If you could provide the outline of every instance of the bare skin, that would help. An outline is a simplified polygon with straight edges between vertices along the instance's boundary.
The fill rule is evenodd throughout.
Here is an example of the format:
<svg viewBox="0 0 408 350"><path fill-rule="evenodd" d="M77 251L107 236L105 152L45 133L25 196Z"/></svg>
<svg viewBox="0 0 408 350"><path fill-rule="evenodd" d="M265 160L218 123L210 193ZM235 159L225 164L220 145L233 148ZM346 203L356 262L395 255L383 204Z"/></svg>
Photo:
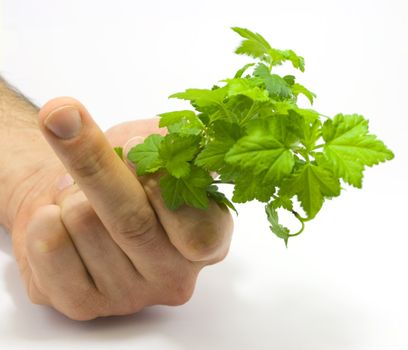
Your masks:
<svg viewBox="0 0 408 350"><path fill-rule="evenodd" d="M156 304L179 305L189 301L199 272L204 266L221 261L227 255L233 229L233 221L228 210L212 201L207 211L183 207L173 212L165 207L158 188L158 176L137 177L131 165L123 163L113 151L112 146L132 146L127 142L135 136L145 137L154 132L164 133L157 125L157 119L143 120L120 124L103 133L83 106L73 98L57 98L47 103L40 111L35 123L22 127L5 122L8 107L2 102L0 116L6 126L0 128L0 154L1 165L6 164L5 170L0 169L0 180L5 185L0 192L0 223L11 232L14 252L29 297L34 304L50 305L73 320L88 320L103 316L132 314L147 306ZM43 125L46 119L66 122L75 111L79 112L82 125L79 132L71 138L59 138ZM68 171L76 183L71 185L65 181L65 188L60 189ZM25 106L18 114L36 114L35 110Z"/></svg>

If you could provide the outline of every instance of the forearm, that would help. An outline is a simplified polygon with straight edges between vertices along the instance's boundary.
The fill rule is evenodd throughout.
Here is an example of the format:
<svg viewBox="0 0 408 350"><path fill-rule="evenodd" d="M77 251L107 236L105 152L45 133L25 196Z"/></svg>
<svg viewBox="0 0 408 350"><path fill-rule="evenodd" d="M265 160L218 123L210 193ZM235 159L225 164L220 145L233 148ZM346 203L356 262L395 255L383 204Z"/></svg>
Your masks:
<svg viewBox="0 0 408 350"><path fill-rule="evenodd" d="M50 149L45 140L44 140L38 127L38 108L22 95L9 85L0 77L0 224L10 229L11 223L10 221L21 199L26 191L28 185L26 179L30 177L37 172Z"/></svg>

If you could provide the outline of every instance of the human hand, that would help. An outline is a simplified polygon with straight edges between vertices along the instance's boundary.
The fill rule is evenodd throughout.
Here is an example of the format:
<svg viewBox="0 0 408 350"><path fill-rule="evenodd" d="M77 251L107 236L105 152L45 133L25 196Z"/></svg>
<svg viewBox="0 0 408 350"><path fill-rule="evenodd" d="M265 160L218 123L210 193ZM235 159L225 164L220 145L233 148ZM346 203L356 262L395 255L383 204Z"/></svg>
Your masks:
<svg viewBox="0 0 408 350"><path fill-rule="evenodd" d="M124 123L106 132L111 144L80 103L72 98L59 98L49 102L41 109L39 121L41 131L59 159L50 154L48 165L29 178L29 191L20 191L21 200L12 226L13 247L30 298L34 303L50 305L72 319L87 320L102 316L132 314L147 306L156 304L177 305L183 304L191 297L198 273L205 266L222 260L227 253L231 238L233 223L229 211L212 201L208 210L199 210L184 206L173 212L166 208L161 198L156 176L136 177L130 166L121 161L111 146L123 146L130 136L146 136L158 127L150 121ZM70 134L71 138L58 138L44 126L44 121L64 121L54 130ZM71 174L76 183L61 190L56 187L56 183L67 170ZM77 127L82 119L82 126L76 135L68 126L76 118Z"/></svg>

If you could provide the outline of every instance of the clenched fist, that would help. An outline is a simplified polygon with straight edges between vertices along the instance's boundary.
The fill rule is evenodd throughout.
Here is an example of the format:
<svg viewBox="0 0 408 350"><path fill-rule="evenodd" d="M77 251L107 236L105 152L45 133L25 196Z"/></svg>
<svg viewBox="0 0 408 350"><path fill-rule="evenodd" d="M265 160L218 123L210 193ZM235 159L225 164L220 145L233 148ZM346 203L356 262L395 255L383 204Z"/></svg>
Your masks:
<svg viewBox="0 0 408 350"><path fill-rule="evenodd" d="M205 266L222 260L228 252L233 226L232 218L228 210L212 201L207 211L184 206L175 211L167 209L161 197L158 185L158 175L137 177L131 165L124 162L114 153L113 146L123 146L125 151L151 133L164 133L158 128L156 119L123 123L103 133L83 106L73 98L57 98L47 103L39 113L39 129L51 148L44 147L44 152L32 161L41 165L24 178L24 186L13 191L12 203L16 209L11 223L14 251L30 298L34 303L50 305L70 318L77 320L89 320L101 316L133 314L146 306L157 304L178 305L185 303L191 297L199 271Z"/></svg>

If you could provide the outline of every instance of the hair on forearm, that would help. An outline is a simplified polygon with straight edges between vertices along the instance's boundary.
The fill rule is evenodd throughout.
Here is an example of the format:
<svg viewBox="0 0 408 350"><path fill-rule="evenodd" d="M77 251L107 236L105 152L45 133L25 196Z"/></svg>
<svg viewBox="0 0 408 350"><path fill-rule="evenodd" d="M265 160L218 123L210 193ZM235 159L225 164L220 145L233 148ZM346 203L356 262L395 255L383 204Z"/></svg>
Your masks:
<svg viewBox="0 0 408 350"><path fill-rule="evenodd" d="M9 83L0 75L0 128L5 127L34 128L38 128L38 122L37 117L39 108L28 98L15 87Z"/></svg>
<svg viewBox="0 0 408 350"><path fill-rule="evenodd" d="M24 103L28 104L33 108L37 110L40 109L35 104L18 89L14 86L12 85L8 82L0 75L0 84L2 85L15 95L15 98L19 99L22 103Z"/></svg>

